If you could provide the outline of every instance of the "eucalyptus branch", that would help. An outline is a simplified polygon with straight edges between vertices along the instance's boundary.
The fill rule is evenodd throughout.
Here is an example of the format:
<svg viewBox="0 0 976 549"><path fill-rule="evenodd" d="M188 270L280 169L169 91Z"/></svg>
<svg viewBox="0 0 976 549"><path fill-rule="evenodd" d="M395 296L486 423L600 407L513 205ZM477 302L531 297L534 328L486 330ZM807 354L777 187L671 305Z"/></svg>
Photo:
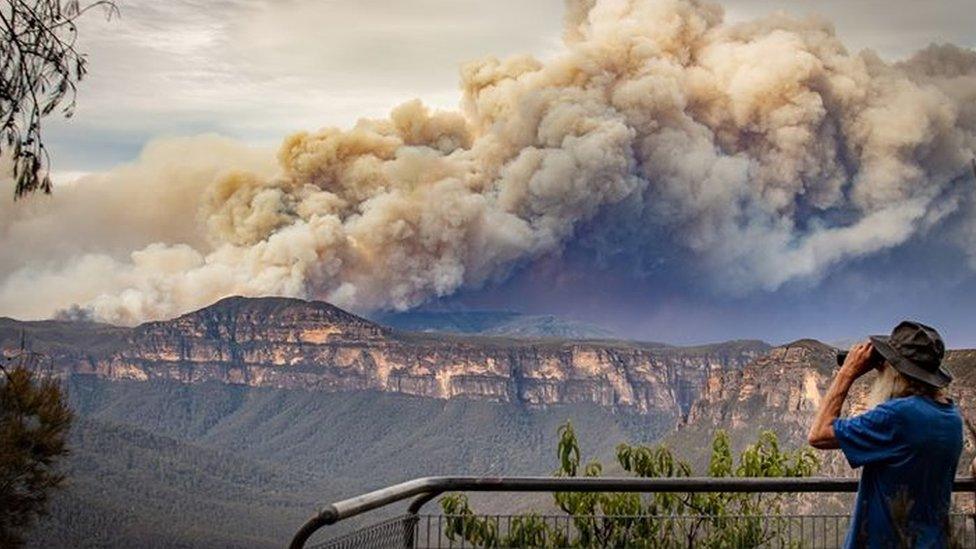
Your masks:
<svg viewBox="0 0 976 549"><path fill-rule="evenodd" d="M0 60L0 157L10 157L15 184L15 198L38 191L51 192L50 156L42 138L42 120L60 106L62 115L69 117L73 115L77 97L77 85L87 73L87 57L76 48L78 37L77 20L91 9L101 8L109 20L120 13L112 0L98 0L82 6L77 0L0 0Z"/></svg>

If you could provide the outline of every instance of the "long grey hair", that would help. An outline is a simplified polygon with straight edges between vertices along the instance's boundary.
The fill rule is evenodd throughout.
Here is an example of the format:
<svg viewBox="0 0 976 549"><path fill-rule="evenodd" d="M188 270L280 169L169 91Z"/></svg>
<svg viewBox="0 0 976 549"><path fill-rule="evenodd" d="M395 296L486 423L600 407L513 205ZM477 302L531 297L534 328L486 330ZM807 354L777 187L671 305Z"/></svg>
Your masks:
<svg viewBox="0 0 976 549"><path fill-rule="evenodd" d="M926 384L903 375L886 361L869 390L867 401L867 408L870 409L890 399L915 395L928 396L935 399L940 399L944 397L944 390Z"/></svg>

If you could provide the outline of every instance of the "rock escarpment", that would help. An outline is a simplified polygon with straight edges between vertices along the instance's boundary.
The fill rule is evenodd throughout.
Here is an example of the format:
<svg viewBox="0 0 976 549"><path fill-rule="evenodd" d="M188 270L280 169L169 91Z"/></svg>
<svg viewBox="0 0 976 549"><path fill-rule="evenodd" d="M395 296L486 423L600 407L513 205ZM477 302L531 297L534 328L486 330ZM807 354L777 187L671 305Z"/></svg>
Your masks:
<svg viewBox="0 0 976 549"><path fill-rule="evenodd" d="M769 349L762 342L744 341L694 347L678 347L649 343L472 337L400 332L377 325L326 303L282 298L228 298L204 309L167 321L149 323L130 329L71 322L0 322L0 344L7 353L15 347L23 330L33 350L49 355L56 374L89 374L110 379L140 380L163 379L191 383L211 381L260 387L329 391L373 390L444 399L461 397L520 403L533 407L573 403L588 403L642 413L663 411L683 417L695 402L706 380L720 372L740 369Z"/></svg>
<svg viewBox="0 0 976 549"><path fill-rule="evenodd" d="M672 443L681 446L695 446L707 443L714 431L719 428L729 430L734 441L754 441L760 430L768 429L776 432L784 445L791 447L804 447L811 422L837 370L836 349L814 340L801 340L771 350L742 368L735 370L712 371L703 388L700 397L692 406L685 420L673 437ZM976 418L976 350L952 350L947 353L945 364L955 377L947 392L959 405L964 417ZM871 372L854 384L842 414L846 416L861 413L866 409L867 393L875 374ZM853 474L838 451L821 454L823 461L822 474L846 476ZM967 435L967 446L972 451L972 445Z"/></svg>
<svg viewBox="0 0 976 549"><path fill-rule="evenodd" d="M700 398L692 407L685 422L689 425L719 425L736 428L755 423L759 416L769 415L770 419L802 423L815 412L836 368L834 348L812 340L803 340L775 348L739 370L712 372L705 384Z"/></svg>

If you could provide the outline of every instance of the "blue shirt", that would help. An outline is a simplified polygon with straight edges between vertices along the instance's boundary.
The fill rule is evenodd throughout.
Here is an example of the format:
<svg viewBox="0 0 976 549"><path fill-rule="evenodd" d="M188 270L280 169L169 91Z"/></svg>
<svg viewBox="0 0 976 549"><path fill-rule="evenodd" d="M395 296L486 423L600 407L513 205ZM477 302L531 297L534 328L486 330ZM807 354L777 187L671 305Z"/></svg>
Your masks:
<svg viewBox="0 0 976 549"><path fill-rule="evenodd" d="M952 485L963 444L961 415L954 403L941 403L927 397L913 396L890 400L859 416L833 421L833 427L840 447L852 468L863 467L850 529L845 542L846 548L861 547L879 548L896 547L945 547Z"/></svg>

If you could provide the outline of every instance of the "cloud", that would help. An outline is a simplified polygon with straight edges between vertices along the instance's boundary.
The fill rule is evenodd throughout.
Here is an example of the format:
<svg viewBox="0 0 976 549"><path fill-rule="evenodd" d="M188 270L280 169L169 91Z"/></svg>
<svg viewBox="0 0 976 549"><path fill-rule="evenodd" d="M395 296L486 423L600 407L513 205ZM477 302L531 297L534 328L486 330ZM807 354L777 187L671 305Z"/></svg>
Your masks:
<svg viewBox="0 0 976 549"><path fill-rule="evenodd" d="M286 133L323 123L349 126L362 116L385 116L391 105L419 96L439 107L455 107L458 63L481 55L545 50L558 40L560 0L473 2L429 0L394 3L383 1L171 0L166 2L127 0L121 7L121 17L106 22L96 11L81 20L80 49L90 55L89 73L79 91L78 111L71 120L50 119L45 129L56 170L100 170L135 157L143 144L160 136L215 132L264 146L276 144ZM525 16L514 22L507 16L516 9Z"/></svg>
<svg viewBox="0 0 976 549"><path fill-rule="evenodd" d="M283 141L273 169L268 155L226 142L159 142L134 164L80 180L72 194L38 206L37 215L49 225L37 234L63 234L82 221L58 214L73 210L68 200L84 200L101 208L87 235L116 243L109 251L66 255L49 236L37 254L49 258L8 273L0 288L0 309L21 316L48 316L75 304L103 320L122 323L172 316L230 294L312 296L358 310L413 307L429 299L505 279L514 267L559 254L567 244L583 239L611 254L623 251L649 263L663 246L680 250L691 271L707 273L716 287L739 292L776 289L790 280L819 278L839 264L899 246L959 211L966 201L956 180L965 174L976 139L971 103L976 52L951 46L933 47L895 66L869 52L849 53L826 22L780 14L735 24L726 24L720 6L687 0L570 2L564 51L544 61L525 55L475 60L461 68L461 111L435 111L414 100L401 105L384 119L364 119L347 131L331 128L295 134ZM16 235L32 241L31 219L22 216L3 227L4 250ZM140 200L149 216L134 220Z"/></svg>

